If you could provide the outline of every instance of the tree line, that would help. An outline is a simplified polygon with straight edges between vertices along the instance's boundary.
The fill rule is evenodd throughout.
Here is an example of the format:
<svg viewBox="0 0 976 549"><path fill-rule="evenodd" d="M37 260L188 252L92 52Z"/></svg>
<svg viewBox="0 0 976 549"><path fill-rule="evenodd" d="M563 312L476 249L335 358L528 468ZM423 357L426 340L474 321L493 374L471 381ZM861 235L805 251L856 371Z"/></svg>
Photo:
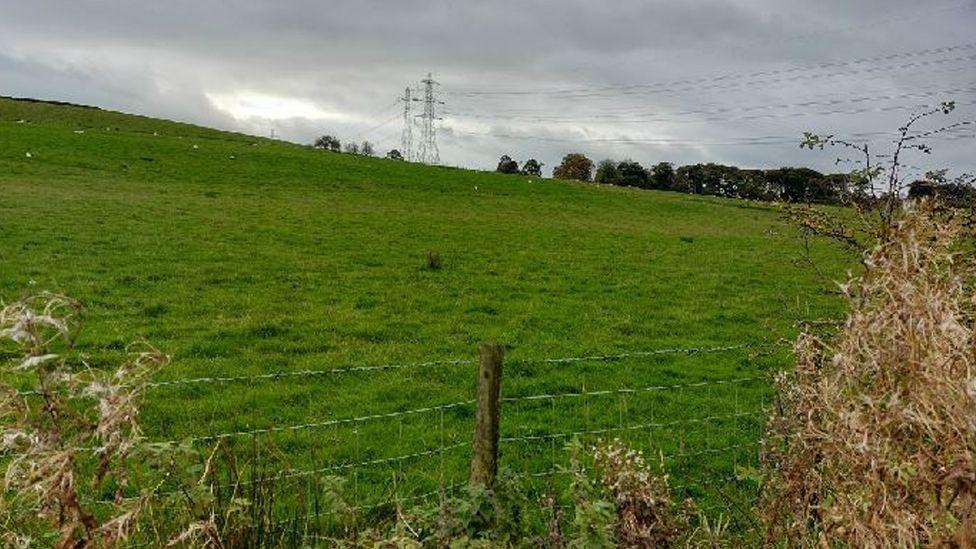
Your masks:
<svg viewBox="0 0 976 549"><path fill-rule="evenodd" d="M648 168L633 160L616 161L608 159L595 163L580 152L564 155L561 163L553 169L555 179L586 181L610 185L765 201L804 202L830 204L839 204L862 190L857 189L850 174L836 173L826 174L806 167L784 167L773 169L747 169L734 166L710 163L676 166L669 162L660 162ZM964 208L976 204L976 191L971 182L947 181L941 172L930 172L926 177L910 184L909 197L938 195L948 202ZM507 154L500 160L497 171L504 173L524 173Z"/></svg>
<svg viewBox="0 0 976 549"><path fill-rule="evenodd" d="M528 176L541 177L543 164L532 158L524 162L520 168L517 162L507 155L503 155L499 161L496 171L507 174L520 174Z"/></svg>
<svg viewBox="0 0 976 549"><path fill-rule="evenodd" d="M319 137L314 140L312 147L316 149L366 156L373 156L376 154L374 145L369 141L365 140L360 143L352 142L347 142L344 146L339 138L331 134L327 134ZM396 149L391 149L385 156L388 158L396 160L404 160L402 153Z"/></svg>
<svg viewBox="0 0 976 549"><path fill-rule="evenodd" d="M648 168L633 160L616 161L608 159L595 163L580 152L566 155L552 173L555 179L587 181L610 185L757 200L832 203L839 202L848 188L848 177L843 174L824 174L808 168L748 169L712 163L677 166L669 162L660 162ZM500 160L497 171L504 173L519 173L517 166L507 155Z"/></svg>
<svg viewBox="0 0 976 549"><path fill-rule="evenodd" d="M806 167L784 167L773 169L747 169L734 166L710 163L676 166L669 162L660 162L648 168L633 160L619 161L608 159L595 163L582 153L571 153L564 156L560 164L553 169L554 179L586 181L609 185L764 201L772 201L838 204L853 196L865 193L852 179L851 174L836 173L826 174ZM947 203L960 207L976 207L976 188L973 181L958 179L948 181L944 171L928 172L925 177L912 182L908 188L908 197L939 196ZM317 149L367 156L375 156L374 145L368 141L343 143L336 137L328 134L315 139L312 146ZM499 173L541 177L543 164L532 157L521 164L508 155L502 155L496 168ZM393 148L384 156L396 160L404 160L402 153Z"/></svg>

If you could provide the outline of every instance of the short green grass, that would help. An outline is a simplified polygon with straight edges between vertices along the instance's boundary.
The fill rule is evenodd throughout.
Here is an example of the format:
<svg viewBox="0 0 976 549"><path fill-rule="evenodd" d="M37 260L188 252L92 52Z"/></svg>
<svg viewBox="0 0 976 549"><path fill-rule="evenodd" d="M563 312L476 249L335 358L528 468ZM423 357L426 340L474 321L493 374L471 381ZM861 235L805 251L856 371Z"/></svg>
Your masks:
<svg viewBox="0 0 976 549"><path fill-rule="evenodd" d="M0 100L0 296L7 300L46 289L76 297L87 306L80 347L94 366L118 362L130 341L144 339L173 356L160 379L261 374L268 372L475 358L479 341L498 340L509 349L503 395L582 392L751 377L789 364L789 353L732 352L553 364L530 362L537 358L597 355L675 347L703 347L790 340L798 319L838 316L842 305L813 271L794 262L802 247L773 205L422 166L325 152L280 142L92 109ZM474 366L442 365L279 380L209 384L153 389L142 417L149 437L160 440L403 411L473 398ZM769 390L765 381L660 391L510 403L503 411L503 438L669 422L758 411ZM470 441L472 407L462 407L265 436L279 449L287 466L302 469L387 458ZM721 508L730 491L717 488L738 464L753 465L762 417L744 417L613 432L646 451L693 456L665 460L677 483ZM424 492L463 478L467 447L338 472L349 476L351 497L363 505ZM540 473L566 461L563 438L502 444L502 466L517 472ZM825 272L840 279L849 260L824 244L812 250ZM427 267L431 252L440 256L441 268ZM733 481L732 491L749 492L741 481Z"/></svg>

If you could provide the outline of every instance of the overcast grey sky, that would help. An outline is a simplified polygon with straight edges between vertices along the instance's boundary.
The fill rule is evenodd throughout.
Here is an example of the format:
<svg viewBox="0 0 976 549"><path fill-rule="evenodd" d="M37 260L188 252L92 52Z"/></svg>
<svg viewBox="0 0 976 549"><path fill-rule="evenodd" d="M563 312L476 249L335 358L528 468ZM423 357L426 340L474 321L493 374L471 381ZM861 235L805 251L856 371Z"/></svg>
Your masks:
<svg viewBox="0 0 976 549"><path fill-rule="evenodd" d="M758 168L800 163L831 171L837 152L800 151L797 141L804 130L842 134L868 133L880 151L889 139L875 132L894 132L913 109L951 99L960 105L953 115L927 121L926 126L976 119L976 0L612 0L351 1L317 0L136 0L100 1L0 0L0 94L62 100L265 135L273 128L281 138L306 143L326 131L346 140L371 139L382 152L399 145L402 115L395 99L430 70L439 82L444 114L438 134L443 164L492 169L502 153L520 160L535 156L550 168L568 151L584 152L593 158L630 158L642 162L723 162ZM922 168L950 167L957 171L976 171L974 128L970 126L931 142L934 154L909 161Z"/></svg>

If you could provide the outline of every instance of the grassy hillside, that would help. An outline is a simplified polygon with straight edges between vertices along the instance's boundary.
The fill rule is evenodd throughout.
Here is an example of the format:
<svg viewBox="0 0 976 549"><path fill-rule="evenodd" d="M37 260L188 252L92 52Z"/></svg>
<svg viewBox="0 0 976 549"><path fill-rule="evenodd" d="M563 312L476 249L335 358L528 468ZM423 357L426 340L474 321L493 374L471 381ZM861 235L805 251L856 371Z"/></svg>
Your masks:
<svg viewBox="0 0 976 549"><path fill-rule="evenodd" d="M86 303L86 328L80 344L94 366L118 360L130 340L145 339L174 357L159 379L224 376L475 357L477 342L493 339L508 345L510 362L503 388L505 396L587 391L748 377L788 364L788 354L747 351L549 364L530 362L536 358L594 355L663 348L720 346L792 338L797 319L837 315L839 304L810 269L794 265L801 246L771 205L421 166L319 151L280 142L93 109L1 99L0 104L0 297L9 300L40 289L62 292ZM148 436L159 440L401 411L473 398L474 369L469 365L444 365L323 376L154 388L144 416ZM506 408L503 437L758 411L767 386L751 384L515 404ZM288 466L305 469L394 457L469 440L471 407L270 435ZM760 419L752 418L623 432L635 444L669 453L698 453L673 465L678 481L706 492L702 479L728 476L734 463L751 461ZM390 470L404 473L399 489L418 494L441 479L463 478L466 449L355 468L357 498L368 503L389 494ZM525 473L544 470L560 459L562 438L503 446L503 465ZM840 278L847 260L825 246L813 250L827 272ZM444 260L440 271L424 268L431 250ZM708 451L745 444L740 453Z"/></svg>

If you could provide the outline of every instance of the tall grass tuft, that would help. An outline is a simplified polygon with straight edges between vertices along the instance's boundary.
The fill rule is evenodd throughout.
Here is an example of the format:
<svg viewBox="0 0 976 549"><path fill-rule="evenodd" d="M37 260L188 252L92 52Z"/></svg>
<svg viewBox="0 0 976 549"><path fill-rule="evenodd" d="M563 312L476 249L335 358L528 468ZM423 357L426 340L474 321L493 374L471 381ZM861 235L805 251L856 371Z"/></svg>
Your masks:
<svg viewBox="0 0 976 549"><path fill-rule="evenodd" d="M443 267L443 261L439 252L433 251L429 251L427 254L425 263L424 268L430 271L440 271Z"/></svg>
<svg viewBox="0 0 976 549"><path fill-rule="evenodd" d="M112 547L126 540L138 523L151 490L141 491L132 482L132 462L150 460L154 450L144 442L138 420L139 403L147 379L169 359L149 346L134 354L131 360L112 370L94 370L74 350L79 326L80 304L62 296L43 294L8 304L0 309L0 350L16 358L3 364L5 379L29 380L34 388L26 394L6 385L0 386L0 417L3 487L0 497L0 535L5 546Z"/></svg>
<svg viewBox="0 0 976 549"><path fill-rule="evenodd" d="M841 286L851 308L841 332L830 339L804 333L795 343L796 369L776 377L777 394L763 446L763 464L767 479L760 507L769 544L865 547L939 545L966 547L976 544L976 371L976 337L973 330L974 282L976 275L973 258L959 255L961 224L954 215L923 202L903 209L889 237L865 255L863 275Z"/></svg>

